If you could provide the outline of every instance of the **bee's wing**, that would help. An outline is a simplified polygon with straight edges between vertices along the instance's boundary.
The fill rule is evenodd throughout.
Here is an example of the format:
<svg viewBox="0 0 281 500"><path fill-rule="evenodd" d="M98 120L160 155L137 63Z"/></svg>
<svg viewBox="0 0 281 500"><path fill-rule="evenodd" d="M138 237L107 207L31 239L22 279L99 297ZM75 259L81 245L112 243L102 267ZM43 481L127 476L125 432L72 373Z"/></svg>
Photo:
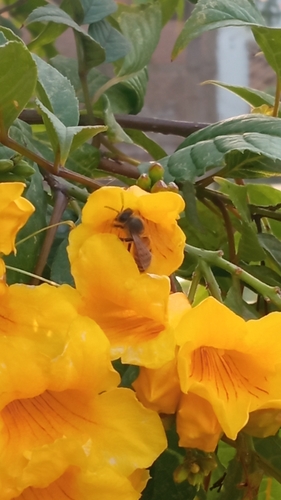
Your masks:
<svg viewBox="0 0 281 500"><path fill-rule="evenodd" d="M134 258L138 267L141 272L144 272L149 266L151 262L152 256L152 255L148 246L147 245L147 241L149 244L149 242L148 238L143 238L138 235L133 233L134 234L131 234L134 244Z"/></svg>

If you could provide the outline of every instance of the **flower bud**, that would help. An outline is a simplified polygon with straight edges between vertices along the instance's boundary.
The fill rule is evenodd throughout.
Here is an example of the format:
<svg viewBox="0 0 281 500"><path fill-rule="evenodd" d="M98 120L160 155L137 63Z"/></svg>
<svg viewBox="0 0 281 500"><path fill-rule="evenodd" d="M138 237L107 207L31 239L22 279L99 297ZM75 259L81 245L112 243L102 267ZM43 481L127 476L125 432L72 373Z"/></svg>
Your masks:
<svg viewBox="0 0 281 500"><path fill-rule="evenodd" d="M144 173L142 174L141 174L137 180L136 185L142 189L149 192L151 187L151 179L148 174Z"/></svg>
<svg viewBox="0 0 281 500"><path fill-rule="evenodd" d="M0 159L0 171L1 173L5 173L10 171L14 168L14 164L12 160L8 159Z"/></svg>
<svg viewBox="0 0 281 500"><path fill-rule="evenodd" d="M167 186L169 191L175 192L178 193L179 191L179 189L176 183L174 182L169 182Z"/></svg>
<svg viewBox="0 0 281 500"><path fill-rule="evenodd" d="M31 166L25 160L21 160L17 162L13 170L13 172L16 176L29 177L35 173L35 169Z"/></svg>
<svg viewBox="0 0 281 500"><path fill-rule="evenodd" d="M162 180L158 180L152 187L151 189L151 193L156 193L162 191L168 191L168 187L166 183Z"/></svg>
<svg viewBox="0 0 281 500"><path fill-rule="evenodd" d="M148 173L149 176L152 182L152 184L154 184L158 181L162 179L163 179L164 173L165 171L163 166L159 163L153 163L150 167Z"/></svg>

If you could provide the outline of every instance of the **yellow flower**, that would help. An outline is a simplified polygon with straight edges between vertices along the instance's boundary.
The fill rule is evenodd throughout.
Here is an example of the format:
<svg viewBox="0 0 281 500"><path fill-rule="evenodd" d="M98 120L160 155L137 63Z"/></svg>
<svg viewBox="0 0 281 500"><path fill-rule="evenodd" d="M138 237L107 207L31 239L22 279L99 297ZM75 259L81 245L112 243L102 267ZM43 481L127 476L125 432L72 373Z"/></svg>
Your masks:
<svg viewBox="0 0 281 500"><path fill-rule="evenodd" d="M33 205L27 200L21 196L25 186L22 182L8 182L6 183L0 183L0 218L1 222L0 243L0 252L7 255L8 254L15 251L15 239L18 231L24 226L28 219L35 209Z"/></svg>
<svg viewBox="0 0 281 500"><path fill-rule="evenodd" d="M181 388L184 393L193 393L209 402L224 433L231 439L235 439L238 433L247 423L250 413L266 405L272 400L281 399L280 378L280 366L281 336L275 334L280 331L281 321L281 313L273 313L259 320L245 321L213 298L209 297L196 307L187 312L181 320L176 330L176 342L181 346L178 355L178 370Z"/></svg>
<svg viewBox="0 0 281 500"><path fill-rule="evenodd" d="M170 286L169 277L146 274L140 272L133 258L116 235L110 234L98 234L87 238L77 252L72 239L68 248L72 273L74 277L77 289L82 298L83 306L79 309L81 313L94 319L101 327L110 341L112 359L121 358L123 363L142 365L154 368L163 364L174 357L175 339L169 327L168 315Z"/></svg>
<svg viewBox="0 0 281 500"><path fill-rule="evenodd" d="M123 240L125 245L134 255L137 250L134 244L128 240L132 239L127 227L116 221L116 217L124 210L129 209L133 210L133 216L141 219L144 229L140 236L143 245L149 249L152 255L151 264L144 270L149 273L168 275L172 274L182 263L185 240L185 236L176 221L184 208L184 201L180 195L171 192L147 193L135 185L125 190L118 187L104 187L91 194L82 212L82 222L76 229L71 232L70 243L71 253L78 252L80 247L86 239L97 233L113 233Z"/></svg>
<svg viewBox="0 0 281 500"><path fill-rule="evenodd" d="M137 400L132 390L116 388L120 377L112 368L109 356L109 343L102 331L90 318L81 316L77 311L80 299L76 291L67 285L56 288L44 285L35 288L22 285L13 285L6 288L0 303L0 382L1 386L0 405L0 456L0 482L1 500L38 498L46 500L70 497L76 500L87 500L91 497L107 499L113 498L138 500L140 488L145 486L145 475L138 470L148 467L166 447L166 441L160 420L156 413L143 407Z"/></svg>

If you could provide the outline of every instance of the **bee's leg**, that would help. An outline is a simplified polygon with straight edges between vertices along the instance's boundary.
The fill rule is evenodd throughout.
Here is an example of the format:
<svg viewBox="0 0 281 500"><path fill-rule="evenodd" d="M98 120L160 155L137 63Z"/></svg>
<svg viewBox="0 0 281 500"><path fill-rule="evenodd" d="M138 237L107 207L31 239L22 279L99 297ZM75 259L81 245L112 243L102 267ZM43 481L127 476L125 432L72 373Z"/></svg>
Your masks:
<svg viewBox="0 0 281 500"><path fill-rule="evenodd" d="M127 249L130 253L132 247L133 239L128 237L126 238L118 238L121 240L119 241L126 242L128 243Z"/></svg>

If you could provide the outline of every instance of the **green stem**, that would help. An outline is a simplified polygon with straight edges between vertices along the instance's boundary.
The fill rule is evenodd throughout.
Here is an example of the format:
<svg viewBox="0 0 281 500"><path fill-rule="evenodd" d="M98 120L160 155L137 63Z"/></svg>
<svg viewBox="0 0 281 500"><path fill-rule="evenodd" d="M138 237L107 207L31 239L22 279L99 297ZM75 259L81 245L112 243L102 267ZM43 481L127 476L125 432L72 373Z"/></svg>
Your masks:
<svg viewBox="0 0 281 500"><path fill-rule="evenodd" d="M276 87L275 94L275 98L274 107L272 112L272 116L277 117L278 117L280 100L281 87L280 80L277 75Z"/></svg>
<svg viewBox="0 0 281 500"><path fill-rule="evenodd" d="M191 305L194 302L196 291L200 282L202 274L200 269L199 266L197 266L193 274L191 284L188 293L188 299Z"/></svg>
<svg viewBox="0 0 281 500"><path fill-rule="evenodd" d="M186 244L185 247L185 251L191 256L198 260L196 261L204 260L210 267L215 266L228 272L231 276L235 276L257 291L260 294L265 297L265 300L269 300L281 310L281 291L279 287L272 287L262 282L238 266L222 258L223 252L221 251L213 251L205 250Z"/></svg>
<svg viewBox="0 0 281 500"><path fill-rule="evenodd" d="M203 275L206 282L207 289L212 293L210 294L218 300L218 301L222 302L221 292L217 282L211 269L211 268L204 259L200 258L198 260L198 264L202 274Z"/></svg>

